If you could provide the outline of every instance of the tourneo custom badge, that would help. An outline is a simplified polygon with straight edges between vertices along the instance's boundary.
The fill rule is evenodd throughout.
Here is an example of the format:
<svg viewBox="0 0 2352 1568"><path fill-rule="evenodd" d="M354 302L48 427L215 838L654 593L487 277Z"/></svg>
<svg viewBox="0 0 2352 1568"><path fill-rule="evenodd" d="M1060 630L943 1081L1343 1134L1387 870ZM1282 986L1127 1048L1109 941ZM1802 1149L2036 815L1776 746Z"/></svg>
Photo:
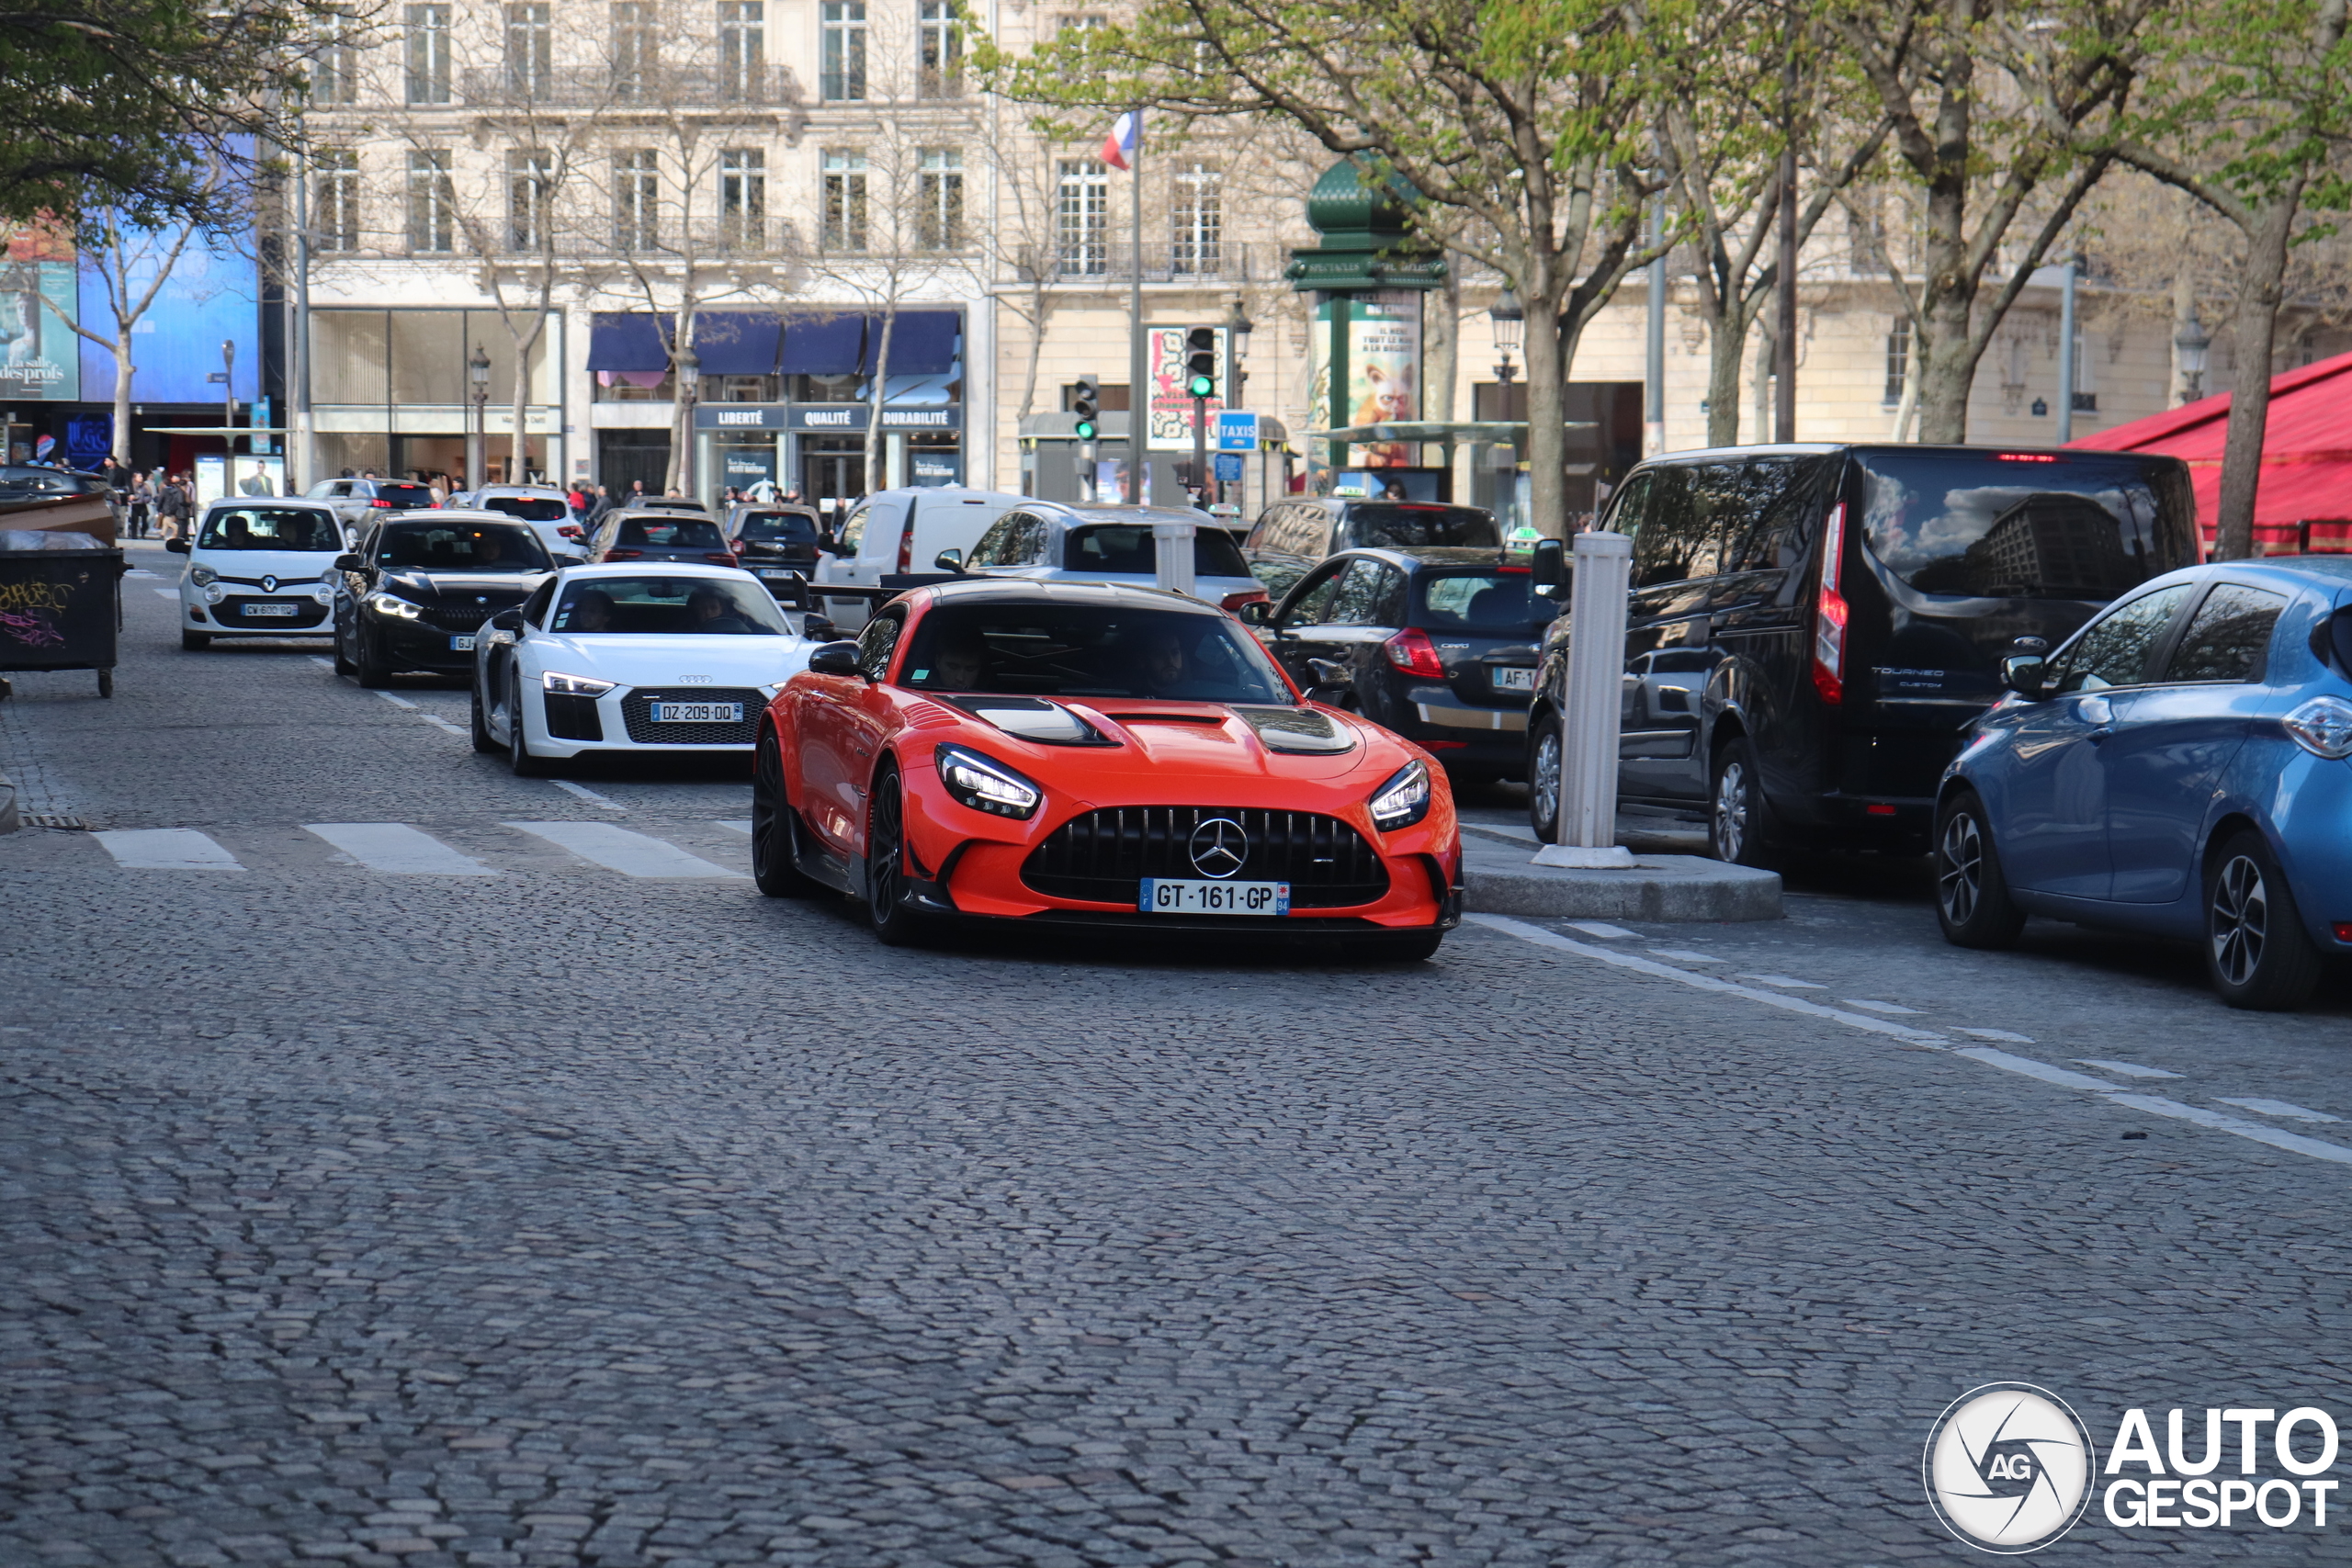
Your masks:
<svg viewBox="0 0 2352 1568"><path fill-rule="evenodd" d="M2088 1500L2097 1455L2086 1428L2069 1406L2045 1390L2024 1383L1994 1383L1971 1390L1945 1410L1929 1433L1922 1462L1926 1492L1939 1521L1961 1541L1988 1553L2020 1554L2040 1550L2063 1537L2081 1517Z"/></svg>
<svg viewBox="0 0 2352 1568"><path fill-rule="evenodd" d="M1240 870L1248 855L1247 833L1240 824L1227 818L1213 818L1197 825L1188 841L1192 864L1204 876L1216 879L1229 878Z"/></svg>

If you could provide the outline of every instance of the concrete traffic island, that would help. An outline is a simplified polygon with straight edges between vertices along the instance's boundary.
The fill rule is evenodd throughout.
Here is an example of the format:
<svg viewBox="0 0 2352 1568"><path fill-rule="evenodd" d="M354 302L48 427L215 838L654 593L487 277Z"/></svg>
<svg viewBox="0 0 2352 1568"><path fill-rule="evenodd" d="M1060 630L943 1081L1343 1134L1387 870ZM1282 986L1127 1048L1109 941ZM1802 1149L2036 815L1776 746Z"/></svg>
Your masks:
<svg viewBox="0 0 2352 1568"><path fill-rule="evenodd" d="M1781 918L1781 878L1774 873L1690 855L1638 855L1629 868L1567 868L1534 864L1531 858L1532 846L1493 841L1475 833L1464 833L1464 908L1473 912L1667 922L1759 920Z"/></svg>

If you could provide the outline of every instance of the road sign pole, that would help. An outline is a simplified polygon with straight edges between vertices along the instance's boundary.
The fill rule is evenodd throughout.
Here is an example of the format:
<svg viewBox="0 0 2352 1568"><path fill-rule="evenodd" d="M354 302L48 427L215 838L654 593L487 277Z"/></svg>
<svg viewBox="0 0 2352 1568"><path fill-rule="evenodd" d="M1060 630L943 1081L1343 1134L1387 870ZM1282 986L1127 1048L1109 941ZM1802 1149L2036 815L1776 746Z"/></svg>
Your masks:
<svg viewBox="0 0 2352 1568"><path fill-rule="evenodd" d="M1200 491L1200 503L1205 505L1210 502L1209 488L1210 482L1206 467L1207 439L1207 399L1195 395L1193 428L1193 470L1194 481Z"/></svg>

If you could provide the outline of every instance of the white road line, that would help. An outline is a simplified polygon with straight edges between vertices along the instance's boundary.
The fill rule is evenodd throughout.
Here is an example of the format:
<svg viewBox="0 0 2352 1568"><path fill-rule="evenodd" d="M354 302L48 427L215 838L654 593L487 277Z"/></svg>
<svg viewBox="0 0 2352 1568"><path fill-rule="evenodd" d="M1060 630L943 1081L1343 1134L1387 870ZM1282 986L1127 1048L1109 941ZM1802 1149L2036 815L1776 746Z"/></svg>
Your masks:
<svg viewBox="0 0 2352 1568"><path fill-rule="evenodd" d="M626 807L583 785L564 779L551 779L547 782L583 800L617 811L627 811Z"/></svg>
<svg viewBox="0 0 2352 1568"><path fill-rule="evenodd" d="M1567 926L1591 936L1606 940L1627 940L1636 938L1638 933L1606 922L1591 921L1566 921Z"/></svg>
<svg viewBox="0 0 2352 1568"><path fill-rule="evenodd" d="M1845 1005L1884 1016L1917 1015L1921 1010L1877 1000L1856 998L1844 998Z"/></svg>
<svg viewBox="0 0 2352 1568"><path fill-rule="evenodd" d="M2222 1131L2275 1147L2336 1163L2352 1165L2352 1147L2290 1133L2202 1108L2189 1106L2157 1096L2111 1090L2105 1096L2110 1102Z"/></svg>
<svg viewBox="0 0 2352 1568"><path fill-rule="evenodd" d="M160 575L142 568L134 568L127 569L124 575L134 578L150 579L155 579Z"/></svg>
<svg viewBox="0 0 2352 1568"><path fill-rule="evenodd" d="M375 694L386 701L403 709L416 709L420 705L387 691L378 690Z"/></svg>
<svg viewBox="0 0 2352 1568"><path fill-rule="evenodd" d="M180 596L177 589L158 587L152 590L156 595L176 600Z"/></svg>
<svg viewBox="0 0 2352 1568"><path fill-rule="evenodd" d="M1955 1027L1955 1032L1973 1038L2008 1043L2035 1043L2031 1037L2003 1030Z"/></svg>
<svg viewBox="0 0 2352 1568"><path fill-rule="evenodd" d="M580 857L635 877L681 877L743 879L744 874L724 868L678 849L666 841L604 822L508 822L503 825L537 836Z"/></svg>
<svg viewBox="0 0 2352 1568"><path fill-rule="evenodd" d="M1953 1054L2050 1083L2107 1095L2118 1092L2113 1085L2060 1066L2023 1057L1988 1046L1960 1046L1953 1048Z"/></svg>
<svg viewBox="0 0 2352 1568"><path fill-rule="evenodd" d="M720 820L716 825L748 837L752 835L753 829L752 822L746 820Z"/></svg>
<svg viewBox="0 0 2352 1568"><path fill-rule="evenodd" d="M1781 988L1793 989L1826 989L1817 983L1807 982L1783 976L1761 974L1743 974L1738 977Z"/></svg>
<svg viewBox="0 0 2352 1568"><path fill-rule="evenodd" d="M246 869L230 852L199 830L182 829L100 831L93 835L122 867L138 869L243 871Z"/></svg>
<svg viewBox="0 0 2352 1568"><path fill-rule="evenodd" d="M468 729L435 715L424 714L424 721L435 726L450 734L462 736L469 733Z"/></svg>
<svg viewBox="0 0 2352 1568"><path fill-rule="evenodd" d="M322 839L371 870L393 874L481 876L500 874L494 870L455 850L416 828L402 823L305 823L306 830Z"/></svg>
<svg viewBox="0 0 2352 1568"><path fill-rule="evenodd" d="M334 668L334 660L330 658L315 655L308 656L311 662L332 671Z"/></svg>
<svg viewBox="0 0 2352 1568"><path fill-rule="evenodd" d="M1458 823L1463 829L1524 843L1540 843L1535 835L1529 828L1511 825L1465 821Z"/></svg>
<svg viewBox="0 0 2352 1568"><path fill-rule="evenodd" d="M2185 1076L2179 1073L2141 1065L2115 1060L2075 1058L2078 1065L2094 1066L2127 1077L2145 1079L2177 1079Z"/></svg>
<svg viewBox="0 0 2352 1568"><path fill-rule="evenodd" d="M2343 1118L2285 1101L2263 1098L2221 1098L2218 1102L2278 1118L2323 1123L2335 1123L2342 1122Z"/></svg>
<svg viewBox="0 0 2352 1568"><path fill-rule="evenodd" d="M1655 956L1688 963L1714 964L1722 961L1707 953L1683 949L1650 949L1650 953Z"/></svg>

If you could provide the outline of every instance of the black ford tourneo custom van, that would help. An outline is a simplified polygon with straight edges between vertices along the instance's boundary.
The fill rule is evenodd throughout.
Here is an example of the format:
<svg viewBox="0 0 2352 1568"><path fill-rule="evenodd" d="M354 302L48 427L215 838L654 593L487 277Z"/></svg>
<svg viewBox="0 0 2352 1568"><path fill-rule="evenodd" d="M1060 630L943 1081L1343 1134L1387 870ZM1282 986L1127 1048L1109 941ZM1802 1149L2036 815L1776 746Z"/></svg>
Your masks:
<svg viewBox="0 0 2352 1568"><path fill-rule="evenodd" d="M1717 858L1760 864L1781 851L1834 847L1925 852L1937 784L1970 719L1999 696L1997 664L2021 636L2059 643L2107 603L2142 581L2199 558L2189 473L2178 459L2132 454L1912 446L1779 446L1681 452L1641 465L1617 489L1601 527L1634 537L1619 773L1621 801L1705 816ZM1548 841L1557 810L1568 622L1564 615L1548 633L1528 723L1531 821Z"/></svg>

